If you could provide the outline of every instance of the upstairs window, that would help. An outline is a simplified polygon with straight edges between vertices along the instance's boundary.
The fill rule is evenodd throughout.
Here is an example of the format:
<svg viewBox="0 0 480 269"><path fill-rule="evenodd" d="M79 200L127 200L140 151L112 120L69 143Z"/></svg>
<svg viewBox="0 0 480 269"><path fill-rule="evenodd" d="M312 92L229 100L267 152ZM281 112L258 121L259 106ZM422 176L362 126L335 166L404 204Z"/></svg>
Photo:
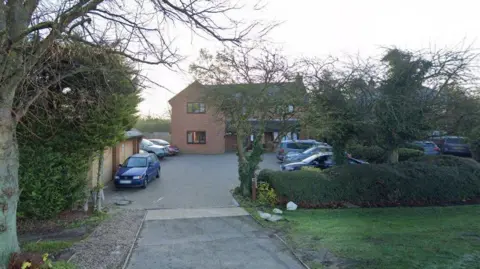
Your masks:
<svg viewBox="0 0 480 269"><path fill-rule="evenodd" d="M187 103L187 113L196 114L201 114L206 112L206 110L205 103Z"/></svg>

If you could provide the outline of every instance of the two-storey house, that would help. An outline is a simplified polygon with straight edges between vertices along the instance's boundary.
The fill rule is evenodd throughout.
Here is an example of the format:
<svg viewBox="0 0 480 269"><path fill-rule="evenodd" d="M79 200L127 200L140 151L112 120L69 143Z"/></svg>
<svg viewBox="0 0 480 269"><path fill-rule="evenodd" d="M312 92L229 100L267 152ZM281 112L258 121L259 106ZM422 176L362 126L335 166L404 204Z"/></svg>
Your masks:
<svg viewBox="0 0 480 269"><path fill-rule="evenodd" d="M258 84L204 85L195 81L169 100L171 107L171 143L179 147L181 151L187 153L210 154L217 154L236 150L236 140L235 130L232 130L228 119L220 119L216 113L215 109L210 109L204 98L209 91L216 90L224 90L235 94L235 87L247 88L252 91L264 89L263 85ZM266 122L264 137L264 144L272 144L273 141L279 140L280 136L284 139L297 139L304 138L304 134L301 130L299 118L295 117L297 108L291 100L295 99L290 96L286 96L287 90L289 94L294 93L300 100L304 100L305 92L305 88L301 77L297 76L295 81L273 85L268 90L269 98L276 98L283 97L286 99L285 110L291 117L282 119L273 117ZM294 128L287 134L283 132L286 123ZM250 124L257 124L257 120L253 117Z"/></svg>

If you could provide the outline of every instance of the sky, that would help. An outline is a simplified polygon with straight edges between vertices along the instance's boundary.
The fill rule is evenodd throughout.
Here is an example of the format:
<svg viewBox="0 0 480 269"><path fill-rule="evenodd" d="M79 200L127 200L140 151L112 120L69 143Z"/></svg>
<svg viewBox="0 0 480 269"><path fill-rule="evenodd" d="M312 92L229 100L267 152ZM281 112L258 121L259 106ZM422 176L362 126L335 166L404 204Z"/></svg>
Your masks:
<svg viewBox="0 0 480 269"><path fill-rule="evenodd" d="M253 13L247 10L234 14L246 20L259 19L283 23L268 34L267 38L282 48L285 55L292 59L305 56L310 57L326 57L330 55L341 57L347 55L359 55L363 57L379 56L382 52L382 48L394 46L399 48L415 50L427 48L450 48L470 45L477 48L480 31L480 17L478 13L480 6L475 0L458 0L454 1L442 0L395 0L274 0L269 0L261 11ZM168 100L192 82L193 78L188 72L188 66L197 59L199 50L205 47L211 51L221 49L221 44L213 39L195 36L187 28L169 29L170 38L175 38L174 44L185 58L179 65L180 70L173 71L161 66L142 66L143 73L158 84L163 85L166 89L150 84L142 93L143 100L139 107L140 114L164 117L168 116ZM256 0L235 0L251 4Z"/></svg>

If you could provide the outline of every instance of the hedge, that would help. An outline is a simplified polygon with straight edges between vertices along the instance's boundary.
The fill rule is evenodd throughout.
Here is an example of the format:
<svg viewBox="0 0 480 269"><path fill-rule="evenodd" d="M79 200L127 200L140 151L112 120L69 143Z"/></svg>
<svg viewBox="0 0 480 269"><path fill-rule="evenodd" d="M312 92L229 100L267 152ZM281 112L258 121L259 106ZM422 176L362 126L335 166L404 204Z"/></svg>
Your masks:
<svg viewBox="0 0 480 269"><path fill-rule="evenodd" d="M356 145L348 147L347 151L355 158L364 160L370 163L384 163L386 159L386 154L385 150L380 147L376 146L369 146L371 147L363 146ZM423 156L424 155L423 151L417 149L411 148L399 148L399 161L405 161L415 157Z"/></svg>
<svg viewBox="0 0 480 269"><path fill-rule="evenodd" d="M18 207L18 216L40 219L46 219L54 217L62 211L71 209L78 201L82 201L85 197L87 184L86 180L89 166L88 157L78 153L72 152L65 154L48 147L41 145L35 145L33 148L26 145L20 145L20 164L19 175L20 179L19 183L21 191Z"/></svg>
<svg viewBox="0 0 480 269"><path fill-rule="evenodd" d="M396 164L345 165L333 167L321 173L308 171L281 172L283 171L262 171L259 175L259 180L268 182L275 190L279 197L283 197L282 201L291 200L304 207L328 207L337 206L348 202L363 207L446 205L447 204L464 203L477 200L480 196L480 165L472 160L449 156L434 157L430 156L419 157L414 161L409 161Z"/></svg>

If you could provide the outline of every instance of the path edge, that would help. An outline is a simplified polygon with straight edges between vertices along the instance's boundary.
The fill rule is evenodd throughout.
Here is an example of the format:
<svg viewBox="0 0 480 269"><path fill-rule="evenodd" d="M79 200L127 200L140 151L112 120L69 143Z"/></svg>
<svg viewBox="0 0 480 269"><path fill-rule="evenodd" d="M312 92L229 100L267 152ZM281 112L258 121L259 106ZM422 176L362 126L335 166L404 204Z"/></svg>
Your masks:
<svg viewBox="0 0 480 269"><path fill-rule="evenodd" d="M129 261L130 261L131 255L133 251L134 247L136 243L141 230L145 221L148 211L149 210L145 210L145 212L141 222L135 236L133 241L123 263L122 269L126 269L127 266Z"/></svg>
<svg viewBox="0 0 480 269"><path fill-rule="evenodd" d="M287 243L283 238L276 233L274 233L275 237L280 240L285 247L286 247L295 258L296 259L301 263L303 267L307 269L311 269L294 251ZM254 217L249 211L242 207L256 223L263 227L263 228L271 230L270 228L266 226Z"/></svg>

